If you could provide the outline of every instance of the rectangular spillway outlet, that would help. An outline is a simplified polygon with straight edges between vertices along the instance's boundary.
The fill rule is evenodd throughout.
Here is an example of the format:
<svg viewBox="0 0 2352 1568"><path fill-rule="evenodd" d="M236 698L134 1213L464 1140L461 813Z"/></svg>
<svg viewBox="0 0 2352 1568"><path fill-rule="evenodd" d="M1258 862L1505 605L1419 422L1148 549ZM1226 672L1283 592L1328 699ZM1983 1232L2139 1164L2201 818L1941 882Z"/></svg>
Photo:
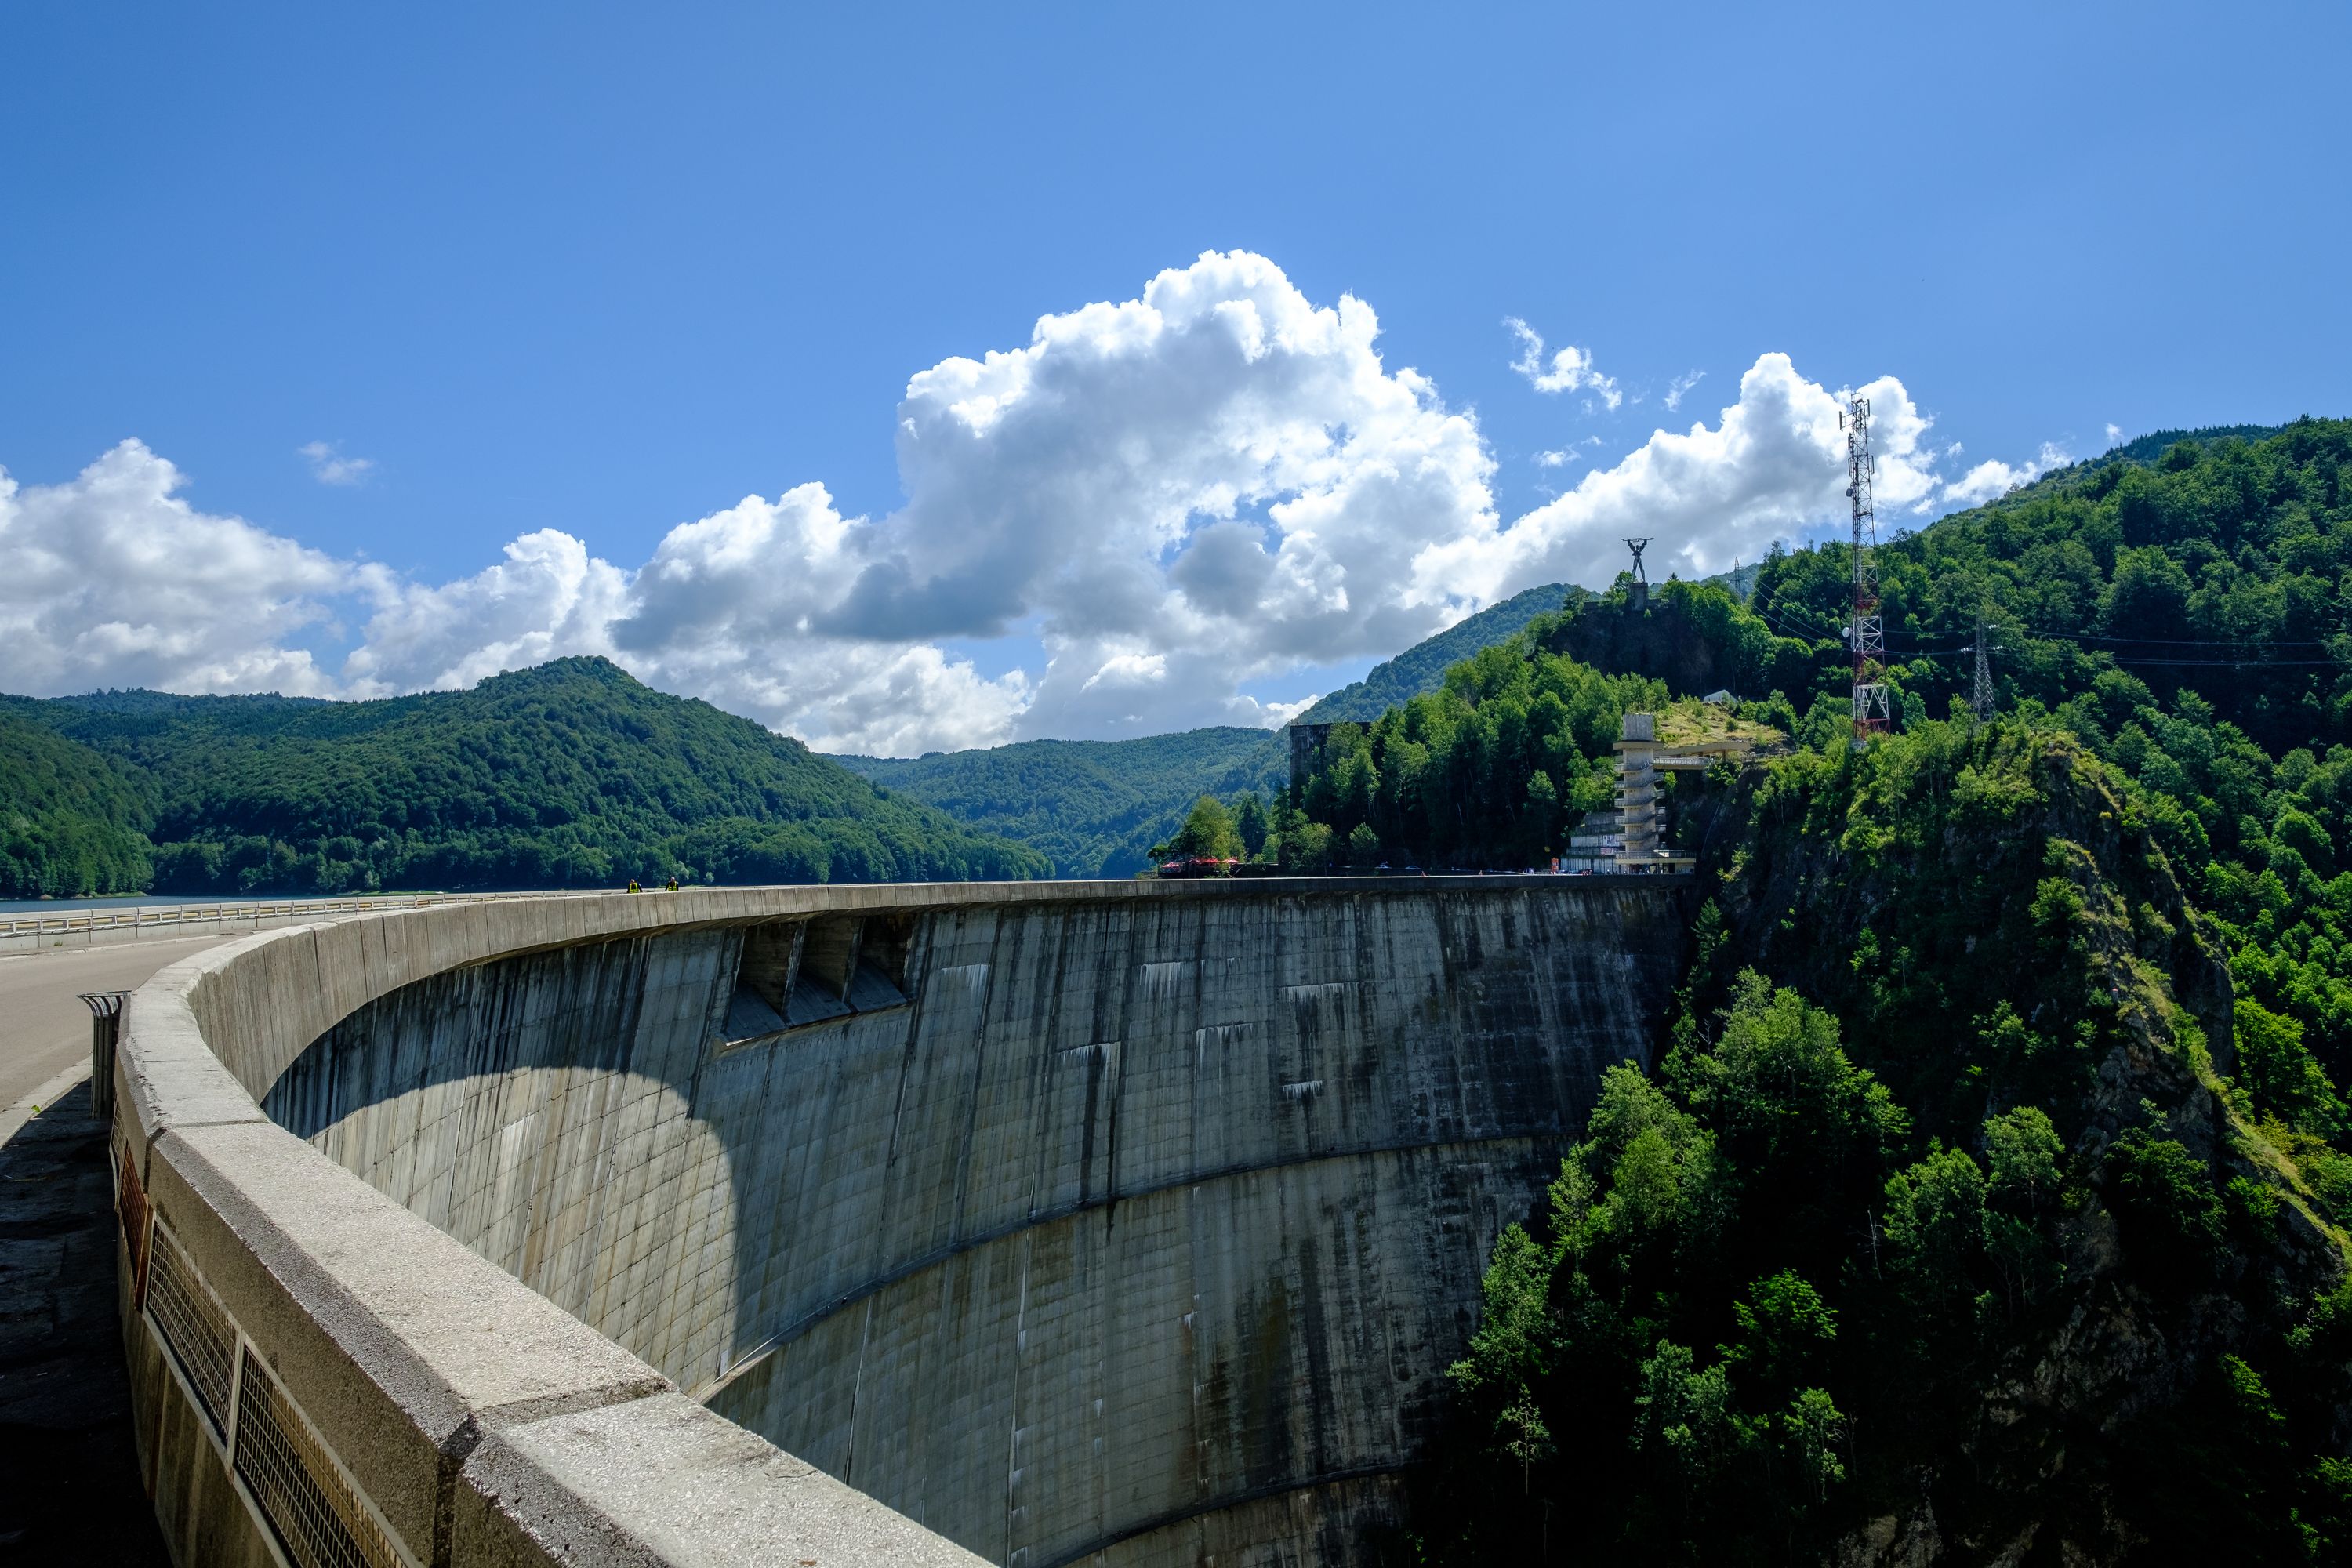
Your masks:
<svg viewBox="0 0 2352 1568"><path fill-rule="evenodd" d="M747 987L737 990L730 1001L724 1026L726 1038L731 1041L748 1039L782 1031L787 1026L784 1016L763 996Z"/></svg>
<svg viewBox="0 0 2352 1568"><path fill-rule="evenodd" d="M849 1016L854 1010L846 1001L824 990L809 980L803 978L794 988L784 1018L786 1027L795 1027Z"/></svg>
<svg viewBox="0 0 2352 1568"><path fill-rule="evenodd" d="M863 1013L907 1004L908 997L889 977L871 963L861 963L851 982L846 1000L854 1011Z"/></svg>

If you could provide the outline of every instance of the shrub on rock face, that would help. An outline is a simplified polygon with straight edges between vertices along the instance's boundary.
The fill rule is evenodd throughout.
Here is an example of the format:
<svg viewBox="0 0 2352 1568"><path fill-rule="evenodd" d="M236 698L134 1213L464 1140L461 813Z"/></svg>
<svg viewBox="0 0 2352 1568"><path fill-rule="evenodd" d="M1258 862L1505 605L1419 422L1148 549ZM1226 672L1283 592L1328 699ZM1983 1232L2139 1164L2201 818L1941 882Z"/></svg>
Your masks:
<svg viewBox="0 0 2352 1568"><path fill-rule="evenodd" d="M2116 1215L2131 1269L2150 1285L2178 1293L2193 1289L2210 1280L2223 1242L2223 1207L2207 1166L2179 1142L2136 1127L2120 1135L2110 1150L2107 1173L2109 1209Z"/></svg>

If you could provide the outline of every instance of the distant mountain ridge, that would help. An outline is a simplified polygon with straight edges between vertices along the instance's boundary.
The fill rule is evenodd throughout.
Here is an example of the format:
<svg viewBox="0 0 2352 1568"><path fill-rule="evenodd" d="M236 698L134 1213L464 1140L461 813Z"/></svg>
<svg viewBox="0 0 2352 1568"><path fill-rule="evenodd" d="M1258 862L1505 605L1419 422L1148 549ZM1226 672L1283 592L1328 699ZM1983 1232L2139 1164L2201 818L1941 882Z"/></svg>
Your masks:
<svg viewBox="0 0 2352 1568"><path fill-rule="evenodd" d="M901 876L1128 875L1199 795L1276 791L1286 782L1286 751L1280 732L1225 727L1117 742L1040 742L909 759L829 758L704 704L656 694L604 660L572 658L490 679L467 692L419 694L362 704L271 695L216 699L131 689L45 700L0 697L0 895L125 890L152 885L193 892L269 889L340 890L382 885L598 885L677 868L708 880L877 879ZM1301 712L1300 722L1363 721L1443 684L1445 670L1586 593L1558 583L1523 591L1402 652ZM1978 511L2032 504L2103 468L2163 465L2176 447L2267 440L2289 426L2230 426L2153 432L2041 479ZM1744 601L1755 591L1760 562L1710 579Z"/></svg>
<svg viewBox="0 0 2352 1568"><path fill-rule="evenodd" d="M1037 741L908 759L838 756L833 760L890 791L937 808L968 826L1030 846L1051 858L1054 875L1066 878L1126 877L1144 868L1150 847L1165 841L1181 824L1187 808L1203 794L1227 798L1250 791L1273 792L1287 783L1287 751L1279 732L1256 728L1214 727L1171 734L1111 742Z"/></svg>
<svg viewBox="0 0 2352 1568"><path fill-rule="evenodd" d="M901 760L841 755L833 759L878 784L937 808L976 829L1005 836L1046 853L1061 877L1124 877L1144 868L1149 848L1174 834L1192 803L1204 794L1228 800L1253 791L1270 796L1288 784L1287 743L1281 730L1220 727L1111 742L1037 741ZM1446 668L1515 636L1538 616L1559 608L1577 590L1564 584L1528 590L1475 615L1377 666L1361 679L1317 701L1295 722L1368 721L1399 702L1438 689Z"/></svg>
<svg viewBox="0 0 2352 1568"><path fill-rule="evenodd" d="M2232 425L2154 431L2113 447L2079 466L2096 467L2123 462L2146 466L2158 463L2173 446L2184 442L2204 447L2231 438L2253 443L2281 435L2285 426Z"/></svg>
<svg viewBox="0 0 2352 1568"><path fill-rule="evenodd" d="M361 702L114 692L43 701L11 700L0 714L26 740L0 752L0 884L17 896L131 890L350 892L385 888L613 887L626 881L792 882L1001 878L1046 875L1045 857L885 793L794 741L699 701L656 693L604 659L573 658L491 678L468 689Z"/></svg>
<svg viewBox="0 0 2352 1568"><path fill-rule="evenodd" d="M1324 697L1298 715L1295 723L1367 721L1412 697L1433 690L1442 681L1445 668L1514 636L1538 615L1559 609L1575 588L1563 583L1533 587L1471 616L1373 668L1363 679Z"/></svg>

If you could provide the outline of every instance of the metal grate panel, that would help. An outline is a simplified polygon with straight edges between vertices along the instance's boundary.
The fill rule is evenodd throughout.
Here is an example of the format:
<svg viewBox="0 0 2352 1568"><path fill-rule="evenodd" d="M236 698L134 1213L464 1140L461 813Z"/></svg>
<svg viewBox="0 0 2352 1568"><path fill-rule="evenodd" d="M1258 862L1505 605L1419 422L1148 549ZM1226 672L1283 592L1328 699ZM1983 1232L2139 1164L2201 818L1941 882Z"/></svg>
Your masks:
<svg viewBox="0 0 2352 1568"><path fill-rule="evenodd" d="M147 1313L194 1391L203 1412L224 1442L227 1438L236 1341L236 1329L164 1226L158 1223L153 1228L147 1288Z"/></svg>
<svg viewBox="0 0 2352 1568"><path fill-rule="evenodd" d="M115 1165L117 1210L126 1241L132 1274L131 1310L136 1313L144 1304L149 1260L149 1205L130 1143L116 1144Z"/></svg>
<svg viewBox="0 0 2352 1568"><path fill-rule="evenodd" d="M234 1466L275 1532L289 1560L299 1568L404 1568L407 1558L271 1373L248 1352L243 1355Z"/></svg>

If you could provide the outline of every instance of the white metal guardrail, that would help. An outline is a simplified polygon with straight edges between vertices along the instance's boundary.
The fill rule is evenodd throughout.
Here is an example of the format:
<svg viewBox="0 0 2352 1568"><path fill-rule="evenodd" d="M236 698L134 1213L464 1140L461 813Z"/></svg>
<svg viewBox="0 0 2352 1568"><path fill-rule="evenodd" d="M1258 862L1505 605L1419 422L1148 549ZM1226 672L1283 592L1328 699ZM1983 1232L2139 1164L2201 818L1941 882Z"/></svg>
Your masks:
<svg viewBox="0 0 2352 1568"><path fill-rule="evenodd" d="M89 933L96 931L168 930L173 926L226 921L282 921L372 911L385 912L436 905L566 896L560 892L524 892L375 895L345 898L130 906L118 910L73 910L53 913L0 914L0 938Z"/></svg>

